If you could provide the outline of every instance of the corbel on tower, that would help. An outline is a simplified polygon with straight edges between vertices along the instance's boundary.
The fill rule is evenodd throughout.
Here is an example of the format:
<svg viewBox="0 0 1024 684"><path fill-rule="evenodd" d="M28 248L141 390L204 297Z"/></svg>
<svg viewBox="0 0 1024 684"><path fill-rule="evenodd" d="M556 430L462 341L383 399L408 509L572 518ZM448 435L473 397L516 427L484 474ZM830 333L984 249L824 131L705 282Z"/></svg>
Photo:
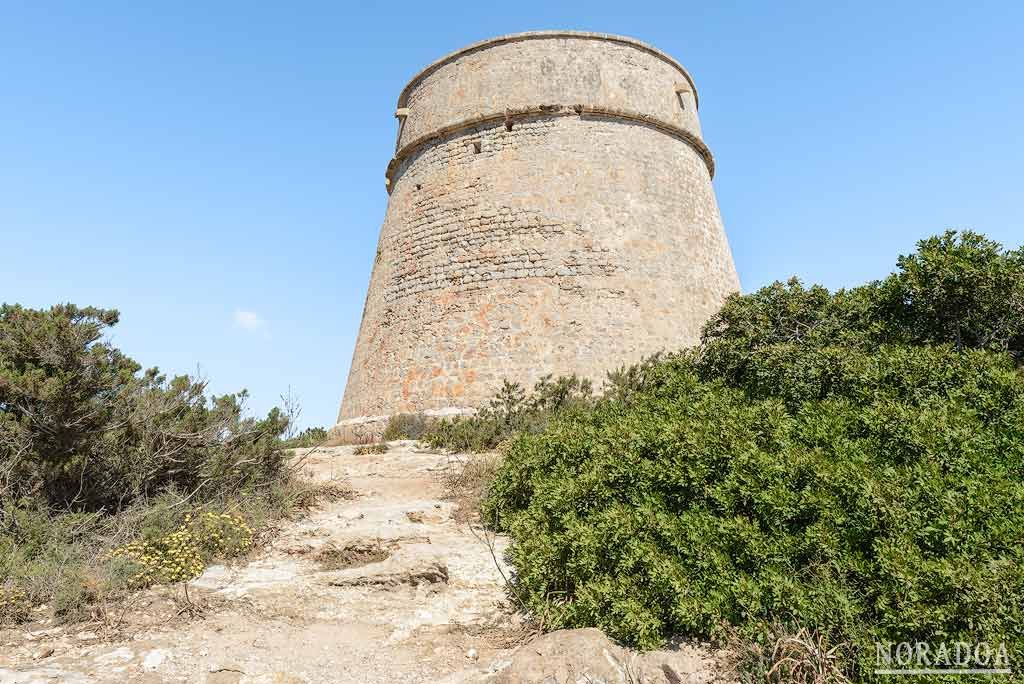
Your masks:
<svg viewBox="0 0 1024 684"><path fill-rule="evenodd" d="M394 115L398 122L398 131L397 131L395 148L396 154L400 146L405 123L405 122L411 110L407 107L401 107L396 109ZM390 193L390 188L391 182L390 177L390 173L385 173L385 184L386 188Z"/></svg>
<svg viewBox="0 0 1024 684"><path fill-rule="evenodd" d="M674 87L674 91L679 100L682 109L686 109L684 95L691 93L693 93L688 83L676 83Z"/></svg>
<svg viewBox="0 0 1024 684"><path fill-rule="evenodd" d="M398 150L404 128L405 122L410 113L410 109L407 107L396 108L394 116L398 121L398 132L396 138L396 144L395 149Z"/></svg>

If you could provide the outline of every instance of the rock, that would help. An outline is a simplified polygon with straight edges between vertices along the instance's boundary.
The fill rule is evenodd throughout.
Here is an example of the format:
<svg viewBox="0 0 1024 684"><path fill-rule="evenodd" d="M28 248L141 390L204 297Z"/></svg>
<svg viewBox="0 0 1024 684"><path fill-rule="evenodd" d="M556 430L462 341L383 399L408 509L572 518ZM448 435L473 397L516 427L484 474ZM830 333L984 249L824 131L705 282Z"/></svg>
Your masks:
<svg viewBox="0 0 1024 684"><path fill-rule="evenodd" d="M49 657L53 655L55 650L52 646L45 646L38 649L34 652L32 656L34 660L41 660Z"/></svg>
<svg viewBox="0 0 1024 684"><path fill-rule="evenodd" d="M500 672L496 680L497 684L544 684L560 682L591 681L595 684L618 684L625 681L626 673L623 649L609 640L599 629L578 629L557 631L542 636L519 648L513 656L510 665Z"/></svg>
<svg viewBox="0 0 1024 684"><path fill-rule="evenodd" d="M206 677L205 684L238 684L244 675L243 671L227 668L210 672Z"/></svg>
<svg viewBox="0 0 1024 684"><path fill-rule="evenodd" d="M0 681L5 684L92 684L97 680L79 674L51 667L45 667L28 671L8 669L0 666Z"/></svg>
<svg viewBox="0 0 1024 684"><path fill-rule="evenodd" d="M308 680L305 676L280 671L267 674L260 675L251 678L247 677L241 680L241 684L306 684Z"/></svg>
<svg viewBox="0 0 1024 684"><path fill-rule="evenodd" d="M597 629L559 630L543 635L517 649L508 665L498 672L495 684L557 684L580 681L595 684L625 684L629 682L640 681L650 684L709 684L722 671L709 651L685 645L669 650L639 653L618 645Z"/></svg>
<svg viewBox="0 0 1024 684"><path fill-rule="evenodd" d="M163 650L155 649L146 653L143 659L143 670L147 672L153 672L157 671L167 658L166 654Z"/></svg>
<svg viewBox="0 0 1024 684"><path fill-rule="evenodd" d="M127 647L120 647L109 652L98 654L93 658L93 662L101 666L107 666L116 664L120 662L126 662L132 660L135 656L134 651Z"/></svg>
<svg viewBox="0 0 1024 684"><path fill-rule="evenodd" d="M308 681L306 677L284 672L278 672L273 674L273 684L304 684Z"/></svg>
<svg viewBox="0 0 1024 684"><path fill-rule="evenodd" d="M471 648L467 651L466 656L467 658L474 661L478 660L479 656L477 651L475 648Z"/></svg>
<svg viewBox="0 0 1024 684"><path fill-rule="evenodd" d="M448 583L449 577L447 564L438 559L416 559L416 563L397 561L394 557L370 567L374 567L374 571L363 574L366 568L355 568L341 571L330 575L325 581L326 585L339 587L362 586L393 587L403 585L415 586Z"/></svg>

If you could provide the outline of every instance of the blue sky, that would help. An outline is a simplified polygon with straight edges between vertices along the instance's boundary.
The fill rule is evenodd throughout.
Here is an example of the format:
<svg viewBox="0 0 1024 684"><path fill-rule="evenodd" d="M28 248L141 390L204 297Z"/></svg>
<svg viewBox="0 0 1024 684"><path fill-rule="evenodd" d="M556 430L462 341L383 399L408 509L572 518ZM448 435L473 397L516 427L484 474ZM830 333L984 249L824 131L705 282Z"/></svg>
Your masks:
<svg viewBox="0 0 1024 684"><path fill-rule="evenodd" d="M916 240L947 228L973 227L1014 248L1024 242L1024 46L1024 6L1019 3L625 3L621 2L383 3L349 6L337 2L33 3L0 2L0 300L39 307L62 301L116 308L123 313L112 340L141 362L174 373L202 371L218 393L248 387L253 409L263 412L289 390L303 403L303 424L332 425L343 390L386 199L382 176L394 144L394 104L401 88L424 64L463 45L501 33L564 27L630 35L658 46L685 64L698 84L705 137L717 159L716 191L745 292L792 274L836 288L884 276Z"/></svg>

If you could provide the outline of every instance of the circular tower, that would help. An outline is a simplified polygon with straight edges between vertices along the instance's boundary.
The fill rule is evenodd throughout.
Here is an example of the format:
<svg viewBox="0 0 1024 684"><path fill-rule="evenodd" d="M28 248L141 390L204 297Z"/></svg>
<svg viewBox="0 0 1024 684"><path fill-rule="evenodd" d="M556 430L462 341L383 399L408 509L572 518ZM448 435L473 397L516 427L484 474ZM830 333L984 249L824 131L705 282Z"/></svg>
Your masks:
<svg viewBox="0 0 1024 684"><path fill-rule="evenodd" d="M655 48L627 37L575 32L538 32L505 36L473 44L436 61L413 78L398 97L396 152L385 173L389 198L356 347L335 433L350 442L377 438L390 414L415 412L439 415L469 411L486 403L506 378L529 387L544 374L575 374L599 381L609 370L664 349L677 349L696 343L701 326L739 285L712 186L714 159L701 138L694 81L677 61Z"/></svg>

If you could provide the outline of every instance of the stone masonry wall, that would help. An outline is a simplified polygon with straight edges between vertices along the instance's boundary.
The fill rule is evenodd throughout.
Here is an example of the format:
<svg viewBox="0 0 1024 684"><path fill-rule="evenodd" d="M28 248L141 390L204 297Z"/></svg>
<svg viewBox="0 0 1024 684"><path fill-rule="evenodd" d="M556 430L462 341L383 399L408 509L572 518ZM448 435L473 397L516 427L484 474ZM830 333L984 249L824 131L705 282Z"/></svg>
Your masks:
<svg viewBox="0 0 1024 684"><path fill-rule="evenodd" d="M409 107L396 158L389 167L391 193L336 433L351 440L377 437L388 414L419 411L443 413L468 410L486 403L505 378L530 386L543 375L575 373L600 381L606 371L662 349L676 349L696 342L701 325L739 285L711 184L711 157L700 141L693 92L675 92L690 77L648 49L602 38L556 36L549 39L536 36L454 54L412 81L398 104ZM678 111L670 111L661 95L668 90ZM642 115L644 105L658 113L646 120ZM494 119L488 108L499 108L504 115Z"/></svg>
<svg viewBox="0 0 1024 684"><path fill-rule="evenodd" d="M481 114L548 104L566 105L579 103L633 110L674 124L701 137L697 114L696 93L691 77L678 63L654 48L635 41L609 36L604 41L591 35L539 33L501 38L466 48L440 60L413 79L400 96L398 106L411 109L397 144L401 147L424 135Z"/></svg>

